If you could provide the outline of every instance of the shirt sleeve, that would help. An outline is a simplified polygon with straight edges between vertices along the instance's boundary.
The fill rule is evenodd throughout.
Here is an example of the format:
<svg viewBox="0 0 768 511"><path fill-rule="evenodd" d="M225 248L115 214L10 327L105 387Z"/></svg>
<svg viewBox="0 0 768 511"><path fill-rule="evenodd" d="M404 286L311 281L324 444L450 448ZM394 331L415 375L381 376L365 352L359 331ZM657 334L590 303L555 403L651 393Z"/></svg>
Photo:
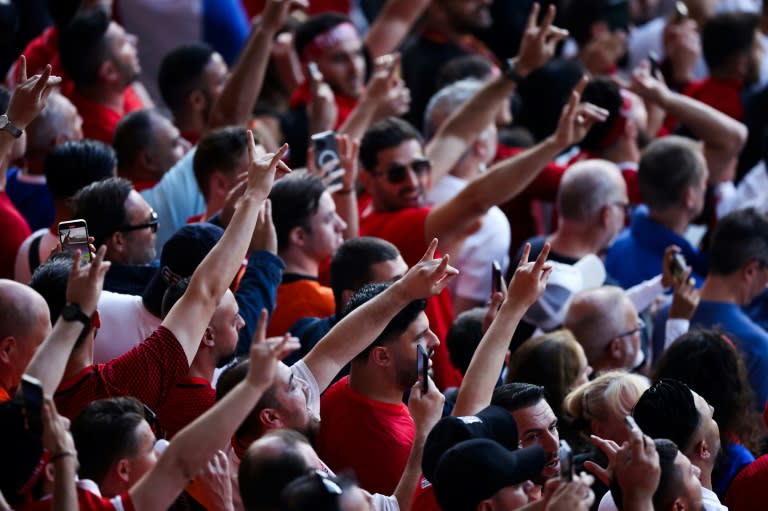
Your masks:
<svg viewBox="0 0 768 511"><path fill-rule="evenodd" d="M303 359L292 365L290 368L294 376L300 378L308 383L308 390L309 394L307 400L308 406L315 419L320 420L320 391L318 383L314 375L306 364Z"/></svg>
<svg viewBox="0 0 768 511"><path fill-rule="evenodd" d="M237 349L237 354L245 354L249 352L253 336L257 326L261 310L265 308L270 316L275 307L277 289L281 282L284 266L283 262L276 256L266 251L256 251L250 257L235 297L239 308L239 312L245 323L244 327L240 330Z"/></svg>
<svg viewBox="0 0 768 511"><path fill-rule="evenodd" d="M385 496L377 493L372 495L373 501L373 508L377 511L398 511L400 510L398 501L394 495L390 496Z"/></svg>
<svg viewBox="0 0 768 511"><path fill-rule="evenodd" d="M626 290L626 295L639 312L646 310L658 296L664 293L664 289L661 283L662 276L658 275L650 279L642 282Z"/></svg>
<svg viewBox="0 0 768 511"><path fill-rule="evenodd" d="M689 330L690 324L689 320L672 318L673 319L667 319L665 326L665 335L664 348L665 350L679 337L684 334ZM661 355L659 353L656 358Z"/></svg>

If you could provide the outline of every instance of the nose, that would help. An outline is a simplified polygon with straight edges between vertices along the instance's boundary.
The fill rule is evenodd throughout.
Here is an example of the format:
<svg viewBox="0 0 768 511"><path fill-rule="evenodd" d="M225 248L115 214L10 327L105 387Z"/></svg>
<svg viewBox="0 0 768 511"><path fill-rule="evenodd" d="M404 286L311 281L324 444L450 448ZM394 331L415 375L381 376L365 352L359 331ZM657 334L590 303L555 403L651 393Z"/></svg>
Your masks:
<svg viewBox="0 0 768 511"><path fill-rule="evenodd" d="M541 438L541 446L546 453L559 453L559 436L556 430L552 431L547 430L547 431Z"/></svg>
<svg viewBox="0 0 768 511"><path fill-rule="evenodd" d="M337 214L336 217L336 223L337 229L335 231L340 232L344 231L347 227L347 225L345 221Z"/></svg>
<svg viewBox="0 0 768 511"><path fill-rule="evenodd" d="M433 349L438 347L440 344L440 342L436 335L429 329L426 335L427 341L427 348Z"/></svg>
<svg viewBox="0 0 768 511"><path fill-rule="evenodd" d="M126 37L128 41L132 46L137 47L138 41L138 37L134 34L130 33L126 33Z"/></svg>
<svg viewBox="0 0 768 511"><path fill-rule="evenodd" d="M243 317L239 314L238 313L237 330L239 330L244 327L245 323Z"/></svg>

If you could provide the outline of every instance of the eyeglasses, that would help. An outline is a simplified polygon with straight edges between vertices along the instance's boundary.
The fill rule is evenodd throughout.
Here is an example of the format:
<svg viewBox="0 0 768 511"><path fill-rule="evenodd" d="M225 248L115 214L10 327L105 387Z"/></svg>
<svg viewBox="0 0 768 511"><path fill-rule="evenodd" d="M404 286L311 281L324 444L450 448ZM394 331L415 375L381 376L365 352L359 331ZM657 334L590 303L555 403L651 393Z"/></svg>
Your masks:
<svg viewBox="0 0 768 511"><path fill-rule="evenodd" d="M325 492L330 495L342 495L343 491L341 487L337 482L330 478L330 476L321 470L315 470L314 473L320 482Z"/></svg>
<svg viewBox="0 0 768 511"><path fill-rule="evenodd" d="M376 176L386 175L388 181L392 184L398 184L404 182L407 176L409 167L418 177L431 171L431 161L423 158L421 159L415 159L410 162L410 164L405 165L398 163L393 163L386 171L373 174Z"/></svg>
<svg viewBox="0 0 768 511"><path fill-rule="evenodd" d="M157 415L146 405L142 403L143 407L143 411L144 417L147 422L155 435L156 439L164 439L166 435L164 430L161 426L158 419Z"/></svg>
<svg viewBox="0 0 768 511"><path fill-rule="evenodd" d="M646 324L642 318L638 318L637 326L631 330L621 333L612 337L608 340L597 346L604 345L606 349L610 347L610 343L615 339L626 337L642 332L645 328Z"/></svg>
<svg viewBox="0 0 768 511"><path fill-rule="evenodd" d="M611 205L616 206L622 209L627 216L631 214L631 204L628 202L620 201L616 201L611 203Z"/></svg>
<svg viewBox="0 0 768 511"><path fill-rule="evenodd" d="M117 231L122 232L126 232L150 228L154 234L157 232L159 225L158 215L153 209L150 213L150 218L148 222L142 224L136 225L129 225L123 226L117 229Z"/></svg>

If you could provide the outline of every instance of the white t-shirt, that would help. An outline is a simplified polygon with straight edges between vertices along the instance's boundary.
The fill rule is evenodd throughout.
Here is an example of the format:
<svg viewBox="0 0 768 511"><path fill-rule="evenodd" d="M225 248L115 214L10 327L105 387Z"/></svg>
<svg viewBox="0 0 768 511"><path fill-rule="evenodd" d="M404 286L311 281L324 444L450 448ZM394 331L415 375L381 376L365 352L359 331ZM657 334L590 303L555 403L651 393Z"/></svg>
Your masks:
<svg viewBox="0 0 768 511"><path fill-rule="evenodd" d="M727 507L722 505L714 492L702 486L702 502L703 506L706 511L728 511ZM618 511L610 490L603 497L599 505L598 511Z"/></svg>
<svg viewBox="0 0 768 511"><path fill-rule="evenodd" d="M38 256L41 264L47 260L52 250L58 246L59 241L57 236L51 233L47 227L36 231L26 238L17 252L14 269L14 280L21 283L26 284L30 283L32 273L29 264L29 252L31 244L34 239L42 234L38 250Z"/></svg>
<svg viewBox="0 0 768 511"><path fill-rule="evenodd" d="M102 291L97 307L99 313L101 324L94 343L94 364L105 363L127 352L150 336L161 323L161 319L155 316L144 307L141 296L116 293L108 291Z"/></svg>

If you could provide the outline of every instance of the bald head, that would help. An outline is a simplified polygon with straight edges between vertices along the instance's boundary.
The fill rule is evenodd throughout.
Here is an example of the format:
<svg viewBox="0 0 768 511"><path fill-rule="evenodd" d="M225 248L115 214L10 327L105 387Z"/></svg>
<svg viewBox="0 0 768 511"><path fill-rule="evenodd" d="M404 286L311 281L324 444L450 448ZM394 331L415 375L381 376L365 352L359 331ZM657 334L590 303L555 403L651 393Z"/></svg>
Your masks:
<svg viewBox="0 0 768 511"><path fill-rule="evenodd" d="M51 329L48 307L44 299L36 292L27 286L10 280L0 279L0 387L7 391L17 386L23 373L37 348L49 333Z"/></svg>
<svg viewBox="0 0 768 511"><path fill-rule="evenodd" d="M615 164L606 160L591 159L578 162L569 167L563 175L558 192L557 203L560 214L564 219L576 221L590 221L595 219L598 213L604 206L618 202L627 202L627 193L626 186L619 167Z"/></svg>
<svg viewBox="0 0 768 511"><path fill-rule="evenodd" d="M577 293L571 302L565 317L564 326L571 331L583 348L589 363L596 371L615 369L634 369L640 348L638 332L631 332L637 329L639 322L637 311L622 289L614 286L605 286Z"/></svg>

